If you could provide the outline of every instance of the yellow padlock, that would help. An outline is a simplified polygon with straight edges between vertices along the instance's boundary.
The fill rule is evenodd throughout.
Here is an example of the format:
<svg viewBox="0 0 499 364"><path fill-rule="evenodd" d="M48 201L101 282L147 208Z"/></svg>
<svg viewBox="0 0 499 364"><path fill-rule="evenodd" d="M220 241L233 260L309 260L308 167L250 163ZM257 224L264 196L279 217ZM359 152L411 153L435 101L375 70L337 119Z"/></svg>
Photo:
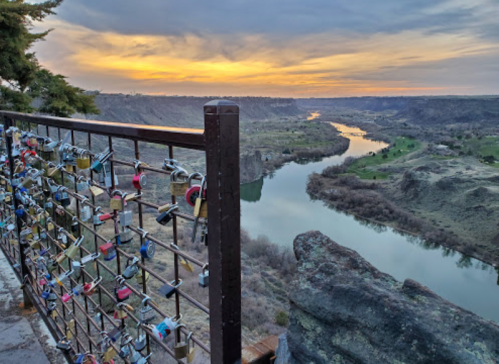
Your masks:
<svg viewBox="0 0 499 364"><path fill-rule="evenodd" d="M113 210L119 210L121 211L123 207L121 196L113 196L110 200L110 208Z"/></svg>
<svg viewBox="0 0 499 364"><path fill-rule="evenodd" d="M90 160L89 156L84 153L86 152L81 152L83 153L79 154L76 160L77 166L80 169L88 169L90 166Z"/></svg>
<svg viewBox="0 0 499 364"><path fill-rule="evenodd" d="M194 216L197 217L207 218L208 214L208 210L207 201L202 199L203 198L198 197L196 200L194 210Z"/></svg>
<svg viewBox="0 0 499 364"><path fill-rule="evenodd" d="M93 197L97 197L103 194L105 192L100 188L95 186L91 186L89 189Z"/></svg>

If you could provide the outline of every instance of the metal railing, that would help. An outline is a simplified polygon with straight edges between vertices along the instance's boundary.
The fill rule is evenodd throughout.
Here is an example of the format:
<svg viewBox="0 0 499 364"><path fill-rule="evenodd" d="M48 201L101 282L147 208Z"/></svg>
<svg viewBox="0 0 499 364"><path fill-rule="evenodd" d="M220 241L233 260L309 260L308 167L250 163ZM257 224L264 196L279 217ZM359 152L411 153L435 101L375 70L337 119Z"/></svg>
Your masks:
<svg viewBox="0 0 499 364"><path fill-rule="evenodd" d="M204 130L176 128L62 118L0 111L3 122L3 166L0 181L6 191L0 193L0 206L2 237L0 246L13 265L24 286L25 306L34 304L48 325L60 348L75 362L94 358L98 362L110 362L110 357L120 358L129 363L162 363L160 352L167 353L179 363L192 362L177 345L190 354L196 346L210 356L211 364L239 363L241 358L241 282L240 249L239 142L239 108L234 102L218 100L204 105ZM173 159L176 148L205 151L206 173L192 174L190 180L202 181L197 194L190 195L195 208L189 206L178 193L171 194L168 204L158 203L158 199L166 198L168 190L157 184L155 201L145 198L147 189L139 180L140 174L155 175L158 181L180 182L184 191L188 174ZM181 219L201 226L208 252L206 257L195 257L179 248L179 227ZM180 266L192 274L197 266L200 284L207 290L209 309L180 286ZM182 315L184 302L209 318L209 341L197 335L196 329L189 326L189 317ZM145 223L156 215L151 209L158 209L171 229L171 241L145 231ZM143 142L167 147L168 155L162 166L154 166L138 147ZM158 250L173 257L173 277L154 269L148 254L158 255ZM135 175L132 192L116 186L116 168L127 168ZM174 300L173 312L167 312L156 300L149 300L152 291L159 283L164 299ZM136 339L135 328L128 330L132 322L138 323L145 334L145 350L137 351L129 342ZM177 327L169 336L175 336L173 347L158 334L162 320ZM133 158L118 154L115 141L126 140ZM140 308L118 303L126 294L142 303ZM141 315L154 311L158 318L151 323ZM97 173L98 167L93 165L101 157L103 172ZM136 212L130 221L124 222L129 210ZM59 149L61 163L51 162ZM103 222L112 228L98 231ZM103 156L102 147L108 148L107 161ZM113 306L115 317L104 306ZM105 207L103 195L111 205ZM135 241L124 243L131 235ZM77 245L86 235L85 244ZM184 346L190 339L193 346ZM146 249L156 247L156 253ZM69 136L63 140L65 130Z"/></svg>

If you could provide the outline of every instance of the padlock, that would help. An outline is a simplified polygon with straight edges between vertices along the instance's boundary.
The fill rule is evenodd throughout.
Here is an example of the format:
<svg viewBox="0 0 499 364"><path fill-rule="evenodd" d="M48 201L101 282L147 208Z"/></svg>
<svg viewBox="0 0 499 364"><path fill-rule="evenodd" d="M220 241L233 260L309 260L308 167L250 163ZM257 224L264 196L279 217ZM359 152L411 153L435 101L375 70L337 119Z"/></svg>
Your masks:
<svg viewBox="0 0 499 364"><path fill-rule="evenodd" d="M115 294L118 302L122 302L128 299L130 296L132 292L130 288L123 284L125 280L121 281L118 278L117 283L117 285L115 289ZM120 277L119 275L120 279L124 279Z"/></svg>
<svg viewBox="0 0 499 364"><path fill-rule="evenodd" d="M178 255L180 265L187 271L191 273L195 272L194 271L194 267L191 263L191 262L187 260L183 257L180 255ZM180 251L180 249L176 244L172 243L171 242L171 247L179 251Z"/></svg>
<svg viewBox="0 0 499 364"><path fill-rule="evenodd" d="M80 283L80 284L75 285L72 289L72 293L77 296L78 296L83 293L84 289L84 285Z"/></svg>
<svg viewBox="0 0 499 364"><path fill-rule="evenodd" d="M47 202L45 202L44 207L46 209L52 209L53 207L53 203L51 198L47 199Z"/></svg>
<svg viewBox="0 0 499 364"><path fill-rule="evenodd" d="M110 241L108 241L108 242L100 246L99 248L104 257L105 262L106 261L109 261L115 258L116 256L116 250L114 244Z"/></svg>
<svg viewBox="0 0 499 364"><path fill-rule="evenodd" d="M152 355L152 353L151 353L145 357L141 356L136 362L132 362L131 364L147 364L149 363L149 359Z"/></svg>
<svg viewBox="0 0 499 364"><path fill-rule="evenodd" d="M48 298L51 292L51 288L50 287L46 287L48 288L45 288L41 295L41 298L45 300L48 300Z"/></svg>
<svg viewBox="0 0 499 364"><path fill-rule="evenodd" d="M121 211L123 208L123 204L121 195L114 195L110 200L110 208L113 210L117 210Z"/></svg>
<svg viewBox="0 0 499 364"><path fill-rule="evenodd" d="M190 174L188 178L188 183L189 187L185 193L185 197L188 204L194 207L197 198L200 197L200 190L201 192L203 189L203 195L206 191L203 185L203 181L205 181L205 177L201 174L197 172L194 173ZM196 177L202 178L202 180L201 185L192 185L192 180ZM205 196L201 196L203 198L205 198Z"/></svg>
<svg viewBox="0 0 499 364"><path fill-rule="evenodd" d="M91 210L89 206L87 205L86 205L82 207L80 213L80 219L85 222L89 220L91 216Z"/></svg>
<svg viewBox="0 0 499 364"><path fill-rule="evenodd" d="M79 224L77 220L75 219L78 217L74 216L72 219L71 226L70 225L71 232L76 233L79 231Z"/></svg>
<svg viewBox="0 0 499 364"><path fill-rule="evenodd" d="M100 256L100 253L94 253L87 255L81 258L81 265L83 265L83 266L89 262L94 261Z"/></svg>
<svg viewBox="0 0 499 364"><path fill-rule="evenodd" d="M56 347L61 350L64 351L69 351L71 350L71 346L70 343L72 342L65 337L64 337L57 343Z"/></svg>
<svg viewBox="0 0 499 364"><path fill-rule="evenodd" d="M102 281L102 277L98 277L91 282L89 283L85 283L83 286L83 294L87 296L94 294L98 286Z"/></svg>
<svg viewBox="0 0 499 364"><path fill-rule="evenodd" d="M49 167L47 171L47 176L50 177L54 177L60 170L63 166L64 165L60 164L56 166Z"/></svg>
<svg viewBox="0 0 499 364"><path fill-rule="evenodd" d="M79 253L81 243L83 242L84 236L80 236L65 252L65 254L68 258L73 259L75 256L78 251Z"/></svg>
<svg viewBox="0 0 499 364"><path fill-rule="evenodd" d="M165 318L162 322L155 326L152 330L153 335L159 340L162 340L172 333L179 324L180 319L176 320L175 317L171 317L173 318Z"/></svg>
<svg viewBox="0 0 499 364"><path fill-rule="evenodd" d="M152 259L155 253L156 247L155 243L152 241L147 239L147 240L143 241L145 242L141 245L140 249L140 255L146 259Z"/></svg>
<svg viewBox="0 0 499 364"><path fill-rule="evenodd" d="M46 300L50 302L55 302L57 300L57 296L52 290L49 294L47 299Z"/></svg>
<svg viewBox="0 0 499 364"><path fill-rule="evenodd" d="M144 278L146 283L149 279L150 278L150 274L147 271L139 270L135 278L138 284L141 285L143 284L143 276ZM144 277L143 275L144 272Z"/></svg>
<svg viewBox="0 0 499 364"><path fill-rule="evenodd" d="M62 286L64 285L64 282L68 280L69 276L73 274L74 272L71 270L69 270L65 272L60 274L59 276L55 276L54 279L49 282L49 284L51 287Z"/></svg>
<svg viewBox="0 0 499 364"><path fill-rule="evenodd" d="M132 211L122 211L120 212L119 213L119 217L120 225L123 227L127 227L131 225L133 221Z"/></svg>
<svg viewBox="0 0 499 364"><path fill-rule="evenodd" d="M99 154L94 156L94 161L91 166L91 168L94 172L98 173L103 169L104 165L114 152L110 152L109 148L106 149L106 150Z"/></svg>
<svg viewBox="0 0 499 364"><path fill-rule="evenodd" d="M77 182L76 187L76 191L79 192L85 191L85 190L89 189L89 186L87 182Z"/></svg>
<svg viewBox="0 0 499 364"><path fill-rule="evenodd" d="M133 232L128 228L124 228L120 234L119 235L117 241L118 239L118 244L123 245L121 244L126 244L132 242L133 238Z"/></svg>
<svg viewBox="0 0 499 364"><path fill-rule="evenodd" d="M62 206L65 207L69 206L71 202L70 198L67 192L63 191L62 194L60 201Z"/></svg>
<svg viewBox="0 0 499 364"><path fill-rule="evenodd" d="M176 359L181 359L186 358L188 350L188 346L187 342L183 341L178 341L178 337L181 336L181 332L179 332L174 335L174 355ZM181 324L175 328L175 331L180 330L181 326L185 328L185 325Z"/></svg>
<svg viewBox="0 0 499 364"><path fill-rule="evenodd" d="M83 364L85 359L85 354L76 354L74 358L73 359L74 363L77 364Z"/></svg>
<svg viewBox="0 0 499 364"><path fill-rule="evenodd" d="M137 273L139 268L138 268L137 264L139 263L139 259L136 257L131 257L127 259L127 264L125 269L122 275L124 279L129 280L127 279L132 279Z"/></svg>
<svg viewBox="0 0 499 364"><path fill-rule="evenodd" d="M189 333L187 336L187 363L191 363L194 361L196 352L196 347L194 346L194 342L192 339L193 332L189 332Z"/></svg>
<svg viewBox="0 0 499 364"><path fill-rule="evenodd" d="M172 281L171 283L167 283L160 287L159 291L164 297L168 299L172 297L175 292L177 291L178 287L182 284L182 280L180 279L179 278L178 282Z"/></svg>
<svg viewBox="0 0 499 364"><path fill-rule="evenodd" d="M79 279L81 275L81 263L78 261L72 260L71 263L71 268L74 272L74 275L76 279Z"/></svg>
<svg viewBox="0 0 499 364"><path fill-rule="evenodd" d="M90 166L90 159L86 151L82 150L78 155L76 159L76 163L78 168L81 169L88 169Z"/></svg>
<svg viewBox="0 0 499 364"><path fill-rule="evenodd" d="M146 335L144 330L143 330L141 322L140 321L137 325L137 335L135 340L134 343L135 350L139 351L139 352L143 350L146 347L147 343L147 335Z"/></svg>
<svg viewBox="0 0 499 364"><path fill-rule="evenodd" d="M72 292L70 293L65 293L61 298L62 301L66 303L72 298L73 294Z"/></svg>
<svg viewBox="0 0 499 364"><path fill-rule="evenodd" d="M202 272L199 274L198 279L199 286L205 288L209 286L209 273L208 266L206 263L202 268Z"/></svg>
<svg viewBox="0 0 499 364"><path fill-rule="evenodd" d="M132 182L133 186L137 189L142 189L146 186L147 182L147 178L145 174L142 172L141 171L138 175L134 175L133 178Z"/></svg>
<svg viewBox="0 0 499 364"><path fill-rule="evenodd" d="M128 358L131 354L131 349L130 345L133 339L127 334L125 334L121 339L120 346L120 350L119 354L120 358L124 359Z"/></svg>
<svg viewBox="0 0 499 364"><path fill-rule="evenodd" d="M97 197L103 194L104 192L104 190L96 186L90 186L90 188L89 189L93 197Z"/></svg>
<svg viewBox="0 0 499 364"><path fill-rule="evenodd" d="M133 177L132 182L134 188L138 189L142 189L146 186L147 182L147 178L145 174L146 173L141 172L140 169L141 162L137 160L135 160L135 170L136 172Z"/></svg>
<svg viewBox="0 0 499 364"><path fill-rule="evenodd" d="M170 194L173 196L185 196L186 191L189 187L189 182L184 180L185 181L179 181L177 180L179 176L182 172L178 170L174 171L170 174Z"/></svg>
<svg viewBox="0 0 499 364"><path fill-rule="evenodd" d="M162 212L168 211L171 207L172 205L169 203L167 203L167 204L159 206L157 210L159 214L164 213Z"/></svg>
<svg viewBox="0 0 499 364"><path fill-rule="evenodd" d="M166 225L168 222L172 220L173 216L172 212L178 209L178 205L176 204L174 205L172 205L169 210L166 211L161 213L156 219L157 222L162 225Z"/></svg>
<svg viewBox="0 0 499 364"><path fill-rule="evenodd" d="M128 318L127 312L121 308L116 308L114 312L113 318L116 320L122 320Z"/></svg>
<svg viewBox="0 0 499 364"><path fill-rule="evenodd" d="M148 295L142 300L139 315L139 319L142 324L148 324L152 322L156 317L156 311L150 306L153 305L157 306Z"/></svg>

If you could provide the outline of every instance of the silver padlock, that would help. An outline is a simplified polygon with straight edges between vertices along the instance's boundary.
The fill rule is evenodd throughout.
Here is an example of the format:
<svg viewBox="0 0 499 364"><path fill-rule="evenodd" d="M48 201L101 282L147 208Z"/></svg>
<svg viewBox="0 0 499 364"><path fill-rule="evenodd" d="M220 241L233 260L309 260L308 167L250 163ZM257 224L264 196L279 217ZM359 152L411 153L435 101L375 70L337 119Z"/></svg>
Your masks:
<svg viewBox="0 0 499 364"><path fill-rule="evenodd" d="M82 207L80 214L80 219L85 222L89 220L91 216L91 210L89 206L87 205L86 205Z"/></svg>
<svg viewBox="0 0 499 364"><path fill-rule="evenodd" d="M141 307L139 313L139 318L141 323L145 324L149 324L150 322L156 318L156 312L151 306L148 302L151 301L152 303L151 297L147 296L142 300Z"/></svg>
<svg viewBox="0 0 499 364"><path fill-rule="evenodd" d="M136 350L140 352L141 351L146 347L147 341L147 336L142 328L142 324L139 322L137 326L137 335L134 343L135 349Z"/></svg>
<svg viewBox="0 0 499 364"><path fill-rule="evenodd" d="M84 182L77 182L76 188L77 192L80 192L88 189L89 187L88 183Z"/></svg>
<svg viewBox="0 0 499 364"><path fill-rule="evenodd" d="M131 279L137 274L139 267L138 269L139 258L135 257L128 259L126 268L122 274L123 278L127 279Z"/></svg>
<svg viewBox="0 0 499 364"><path fill-rule="evenodd" d="M119 240L120 244L125 244L131 242L133 239L133 233L130 229L126 228L124 228L122 232L119 235Z"/></svg>
<svg viewBox="0 0 499 364"><path fill-rule="evenodd" d="M198 278L199 286L205 288L209 286L209 273L208 266L207 264L203 266L202 271L199 275Z"/></svg>
<svg viewBox="0 0 499 364"><path fill-rule="evenodd" d="M127 227L131 225L133 221L132 211L121 211L123 212L119 212L119 216L120 224L122 227Z"/></svg>

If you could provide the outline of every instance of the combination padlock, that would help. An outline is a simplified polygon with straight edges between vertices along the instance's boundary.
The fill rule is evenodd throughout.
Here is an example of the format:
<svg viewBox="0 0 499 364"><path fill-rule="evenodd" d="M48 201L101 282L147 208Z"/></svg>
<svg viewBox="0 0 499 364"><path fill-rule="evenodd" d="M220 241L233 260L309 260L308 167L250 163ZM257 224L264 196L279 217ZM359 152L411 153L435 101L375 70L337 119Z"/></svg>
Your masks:
<svg viewBox="0 0 499 364"><path fill-rule="evenodd" d="M146 259L151 259L154 257L155 251L155 243L152 241L147 239L147 240L143 241L145 242L141 245L140 249L140 255Z"/></svg>

